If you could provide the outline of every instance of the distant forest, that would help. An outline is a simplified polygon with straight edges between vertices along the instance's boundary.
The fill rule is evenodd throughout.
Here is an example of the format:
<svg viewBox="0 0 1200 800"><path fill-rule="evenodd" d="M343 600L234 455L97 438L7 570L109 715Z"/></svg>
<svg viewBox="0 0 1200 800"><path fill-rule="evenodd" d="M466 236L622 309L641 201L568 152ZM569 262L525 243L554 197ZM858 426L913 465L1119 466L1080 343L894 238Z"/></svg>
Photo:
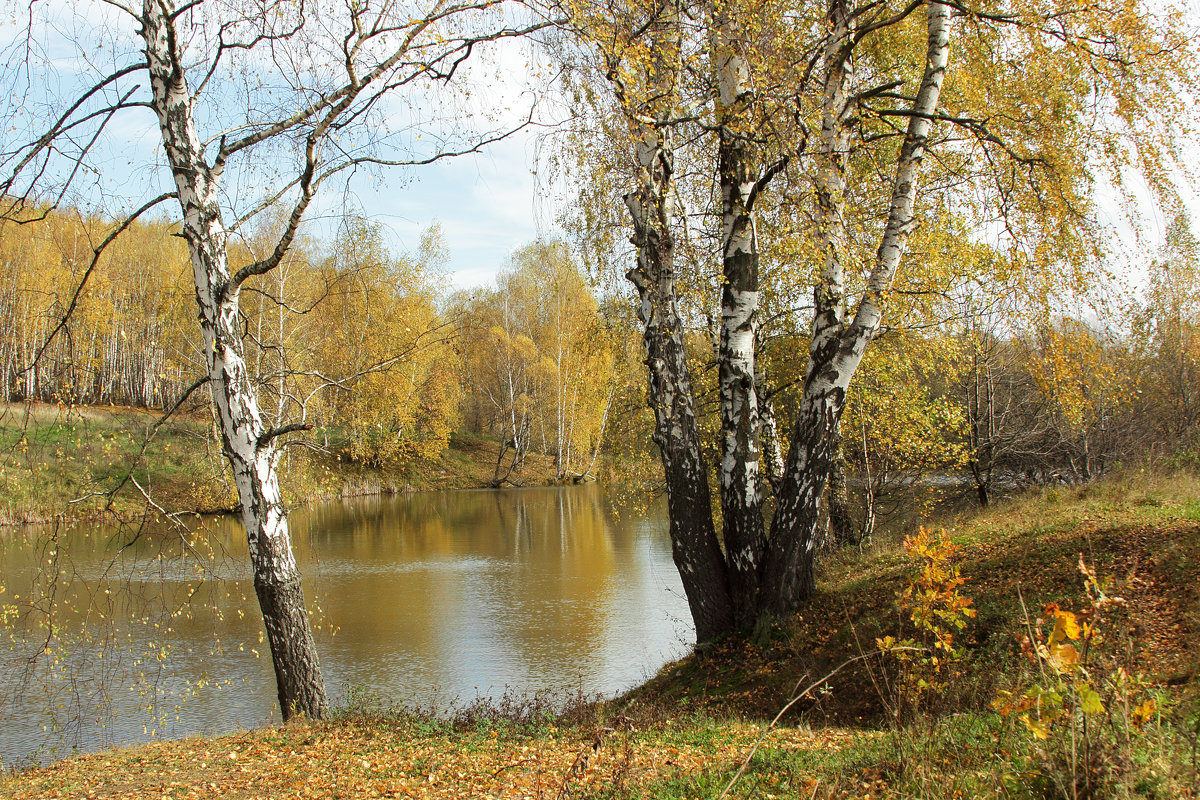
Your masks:
<svg viewBox="0 0 1200 800"><path fill-rule="evenodd" d="M519 250L491 288L453 291L442 269L449 244L435 224L410 251L392 252L377 224L351 217L333 241L301 240L277 270L244 286L239 319L264 412L274 423L303 418L313 436L354 462L389 467L440 454L454 429L492 435L501 443L498 483L520 470L527 452L549 454L563 479L616 469L626 476L652 474L653 451L640 336L627 301L593 270L590 278L566 242L535 242ZM968 481L983 504L998 490L1024 484L1084 481L1150 452L1194 461L1200 391L1200 260L1186 218L1178 217L1140 295L1123 303L1089 304L1087 314L1038 316L994 301L985 307L965 295L924 304L915 324L882 332L849 394L838 459L826 497L831 536L851 540L871 534L877 504L898 488L937 476ZM0 382L9 401L167 408L204 372L186 245L168 222L137 222L92 264L93 246L111 222L77 213L51 212L42 221L6 226L0 234ZM796 314L767 319L762 331L764 481L777 482L783 467L779 431L790 427L809 342ZM685 307L709 465L719 462L714 322L702 292L692 292ZM249 263L278 233L265 230L230 247L233 263ZM195 394L192 409L208 408L203 394Z"/></svg>

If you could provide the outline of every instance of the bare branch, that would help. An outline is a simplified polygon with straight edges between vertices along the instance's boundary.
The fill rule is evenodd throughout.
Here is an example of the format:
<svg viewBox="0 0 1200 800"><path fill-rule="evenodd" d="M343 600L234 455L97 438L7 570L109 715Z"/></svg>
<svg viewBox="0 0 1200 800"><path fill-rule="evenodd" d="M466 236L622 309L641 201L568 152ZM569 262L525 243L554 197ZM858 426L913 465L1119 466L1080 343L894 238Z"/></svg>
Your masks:
<svg viewBox="0 0 1200 800"><path fill-rule="evenodd" d="M754 183L746 200L746 213L750 213L753 209L757 197L783 169L786 169L791 157L789 153L765 168L760 176ZM799 151L803 150L805 146L801 145Z"/></svg>
<svg viewBox="0 0 1200 800"><path fill-rule="evenodd" d="M132 8L114 0L101 0L101 2L116 8L133 17L136 19L138 15Z"/></svg>
<svg viewBox="0 0 1200 800"><path fill-rule="evenodd" d="M9 177L0 183L0 194L7 196L11 193L13 187L29 164L41 155L51 149L55 140L65 132L78 124L106 111L113 112L119 109L132 92L126 93L122 102L68 125L68 122L77 111L94 96L125 76L146 68L147 64L145 61L129 65L110 74L88 89L75 100L51 125L37 140L28 146L29 150L13 169ZM20 147L13 156L20 152Z"/></svg>
<svg viewBox="0 0 1200 800"><path fill-rule="evenodd" d="M437 22L471 10L484 10L498 4L502 0L488 0L481 3L460 3L444 7L437 12L413 23L408 29L403 39L390 55L361 77L352 74L349 82L292 115L236 140L224 142L215 162L218 166L235 153L291 130L361 94L365 88L379 81L401 63L407 54L420 47L417 43L418 37ZM446 80L453 74L453 70L445 74L437 73L430 64L451 58L453 54L483 42L523 36L551 26L554 22L546 19L521 28L508 28L482 35L458 40L455 46L435 59L423 61L416 73L401 81L409 82L419 74L431 74Z"/></svg>
<svg viewBox="0 0 1200 800"><path fill-rule="evenodd" d="M269 445L274 439L287 434L303 431L309 431L313 429L313 425L306 422L299 422L273 428L265 432L258 437L257 444L259 448L263 448Z"/></svg>

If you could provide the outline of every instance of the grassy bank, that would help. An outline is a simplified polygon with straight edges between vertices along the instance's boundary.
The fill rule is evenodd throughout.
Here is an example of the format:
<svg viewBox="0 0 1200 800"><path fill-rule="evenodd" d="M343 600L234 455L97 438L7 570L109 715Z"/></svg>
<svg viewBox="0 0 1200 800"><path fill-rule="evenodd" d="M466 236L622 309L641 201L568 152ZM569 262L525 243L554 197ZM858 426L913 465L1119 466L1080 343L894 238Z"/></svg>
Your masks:
<svg viewBox="0 0 1200 800"><path fill-rule="evenodd" d="M152 438L146 441L159 416L155 412L113 407L63 408L41 404L0 406L0 524L45 521L55 517L86 518L108 509L125 516L143 513L151 502L165 510L212 513L229 510L238 502L210 417L182 413L159 427ZM494 474L499 444L492 438L464 433L453 435L448 449L436 460L389 467L370 467L348 462L337 430L315 430L309 437L320 449L290 445L280 458L280 476L286 500L293 505L350 495L392 491L469 488L488 485ZM524 469L512 476L513 483L534 485L548 482L555 474L550 458L530 453Z"/></svg>
<svg viewBox="0 0 1200 800"><path fill-rule="evenodd" d="M419 714L357 709L329 722L170 742L85 756L0 778L0 795L18 799L54 797L292 797L719 798L783 798L1197 798L1197 668L1200 663L1200 482L1190 475L1133 474L1086 487L1040 491L983 513L941 521L956 551L939 550L942 581L927 571L934 562L887 540L828 559L812 610L739 642L729 642L678 662L626 697L603 704L579 704L556 716L522 704L475 708L450 721ZM889 635L920 648L939 625L953 629L952 646L880 654L878 641ZM972 614L933 614L933 626L920 624L912 609L950 609L941 600L954 595L969 598ZM930 588L929 601L898 600L907 587ZM1089 594L1079 563L1097 575Z"/></svg>
<svg viewBox="0 0 1200 800"><path fill-rule="evenodd" d="M1131 650L1130 669L1171 685L1195 688L1200 667L1200 479L1187 472L1164 474L1134 472L1080 487L1058 487L1031 492L981 512L976 510L932 521L929 526L959 548L951 559L964 581L959 591L971 598L975 615L957 637L964 650L955 683L942 703L956 711L987 706L997 688L1027 664L1015 644L1025 634L1024 619L1035 622L1049 602L1074 610L1084 610L1088 600L1079 567L1080 558L1121 602L1105 633ZM849 657L872 651L878 637L913 635L909 614L897 608L897 596L922 566L905 552L899 533L879 538L861 552L851 548L825 559L812 610L744 641L729 642L660 674L636 693L638 699L703 709L708 713L771 714L787 701L799 675L822 676ZM830 684L830 692L799 705L806 720L832 724L874 723L885 711L868 661L847 666Z"/></svg>

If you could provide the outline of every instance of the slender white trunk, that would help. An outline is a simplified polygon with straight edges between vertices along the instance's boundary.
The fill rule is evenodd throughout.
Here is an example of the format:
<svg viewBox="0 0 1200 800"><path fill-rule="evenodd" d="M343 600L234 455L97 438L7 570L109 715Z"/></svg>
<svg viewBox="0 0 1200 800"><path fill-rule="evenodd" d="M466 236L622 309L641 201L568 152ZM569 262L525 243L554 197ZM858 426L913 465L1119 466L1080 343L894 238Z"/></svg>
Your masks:
<svg viewBox="0 0 1200 800"><path fill-rule="evenodd" d="M599 428L593 448L593 451L587 468L581 473L581 477L585 477L591 474L598 456L601 446L612 402L616 387L615 383L610 389L602 414Z"/></svg>
<svg viewBox="0 0 1200 800"><path fill-rule="evenodd" d="M718 2L710 11L710 46L717 73L718 171L722 208L722 269L721 322L718 349L720 412L722 428L721 497L724 543L736 624L748 627L757 615L759 565L765 545L760 488L760 420L756 374L759 290L758 255L753 212L758 170L751 146L755 98L738 29L728 9Z"/></svg>
<svg viewBox="0 0 1200 800"><path fill-rule="evenodd" d="M232 468L247 536L255 583L275 667L281 711L285 719L297 712L319 718L327 712L325 691L289 535L287 517L275 472L276 447L262 419L244 355L244 347L238 327L238 286L233 283L227 259L227 238L218 201L219 167L208 166L192 114L192 101L184 75L182 45L175 36L172 0L144 0L142 23L155 110L158 117L165 150L174 176L183 215L183 234L188 243L212 395L216 409L224 453Z"/></svg>
<svg viewBox="0 0 1200 800"><path fill-rule="evenodd" d="M909 114L909 123L897 162L886 226L866 288L852 323L846 326L841 318L841 265L828 260L838 250L826 231L819 232L818 243L827 242L827 270L817 288L812 349L770 541L770 549L764 567L765 609L777 615L795 610L814 590L813 561L819 501L828 478L837 430L850 382L882 320L882 299L894 276L913 225L918 170L925 151L949 56L950 6L933 0L927 6L927 49L925 74ZM843 0L834 0L831 9L832 41L849 33L850 12ZM826 87L826 98L845 98L846 74L827 67L826 77L838 85ZM836 104L826 107L839 120L846 110ZM837 196L831 196L831 213L837 212ZM836 144L836 130L829 141Z"/></svg>

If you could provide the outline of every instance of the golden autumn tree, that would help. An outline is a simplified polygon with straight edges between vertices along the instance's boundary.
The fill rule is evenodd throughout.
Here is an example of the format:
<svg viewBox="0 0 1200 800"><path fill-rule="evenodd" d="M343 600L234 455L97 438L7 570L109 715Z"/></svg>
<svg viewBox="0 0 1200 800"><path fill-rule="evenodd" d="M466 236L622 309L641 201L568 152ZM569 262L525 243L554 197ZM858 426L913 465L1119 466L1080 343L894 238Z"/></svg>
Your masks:
<svg viewBox="0 0 1200 800"><path fill-rule="evenodd" d="M1034 383L1041 393L1047 418L1046 441L1041 448L1044 454L1063 464L1063 473L1069 480L1089 480L1103 472L1106 453L1101 441L1117 412L1131 401L1128 381L1119 358L1122 348L1103 331L1075 318L1065 317L1037 329L1025 343L1028 350L1028 367Z"/></svg>
<svg viewBox="0 0 1200 800"><path fill-rule="evenodd" d="M602 436L613 377L613 353L594 294L571 257L565 242L538 242L523 247L513 255L513 273L502 281L504 291L515 301L520 298L530 337L537 348L544 396L536 405L544 450L553 454L558 479L587 474Z"/></svg>
<svg viewBox="0 0 1200 800"><path fill-rule="evenodd" d="M1056 0L855 4L834 0L817 7L783 3L578 0L562 3L579 43L563 61L575 68L575 98L607 137L580 156L573 172L583 180L575 227L584 242L612 242L617 212L596 213L596 187L610 187L610 209L624 208L632 251L621 251L643 329L652 409L666 483L674 551L701 642L803 605L812 592L820 503L838 447L840 423L873 340L888 328L940 325L951 309L935 301L968 281L988 292L1025 284L1047 295L1072 296L1103 277L1101 240L1091 210L1096 174L1138 169L1166 194L1170 164L1179 160L1181 139L1166 121L1187 113L1186 97L1197 85L1194 48L1182 32L1181 9L1117 2L1078 6ZM690 355L706 319L717 320L712 346L719 375L720 456L714 470L721 515L714 519L694 369L708 359ZM767 401L786 415L786 453L778 481L762 481ZM959 266L957 255L977 245L992 249L1008 273L1006 282ZM773 357L770 362L804 366L764 382L760 350L773 338L803 348L796 358ZM767 483L774 512L768 527L762 509Z"/></svg>
<svg viewBox="0 0 1200 800"><path fill-rule="evenodd" d="M495 480L502 483L519 465L531 446L553 457L558 479L581 479L593 469L606 424L614 377L614 349L593 292L563 242L538 242L522 247L512 256L510 269L499 276L496 287L459 298L457 315L463 359L465 416L477 429L489 429L501 436L501 452L496 465ZM503 465L505 451L511 447L514 453L507 469Z"/></svg>
<svg viewBox="0 0 1200 800"><path fill-rule="evenodd" d="M437 310L438 275L445 259L445 244L437 225L426 230L415 252L395 255L386 247L382 226L359 217L348 217L332 246L332 252L319 270L323 296L313 311L313 323L319 331L338 330L338 337L318 336L310 357L309 392L323 386L325 397L317 406L320 423L345 433L349 459L376 466L401 466L415 459L435 459L446 447L455 422L458 391L448 330Z"/></svg>
<svg viewBox="0 0 1200 800"><path fill-rule="evenodd" d="M1135 332L1142 340L1145 367L1143 392L1148 393L1166 418L1164 422L1171 435L1181 437L1193 430L1200 419L1200 248L1186 215L1180 212L1170 221L1162 254L1151 264L1150 279L1143 306L1136 315Z"/></svg>
<svg viewBox="0 0 1200 800"><path fill-rule="evenodd" d="M859 379L849 396L843 424L842 441L861 498L862 522L856 537L870 537L882 501L899 489L910 490L935 474L954 472L965 460L966 415L951 390L955 385L960 359L957 342L947 337L898 332L881 338L863 362Z"/></svg>

